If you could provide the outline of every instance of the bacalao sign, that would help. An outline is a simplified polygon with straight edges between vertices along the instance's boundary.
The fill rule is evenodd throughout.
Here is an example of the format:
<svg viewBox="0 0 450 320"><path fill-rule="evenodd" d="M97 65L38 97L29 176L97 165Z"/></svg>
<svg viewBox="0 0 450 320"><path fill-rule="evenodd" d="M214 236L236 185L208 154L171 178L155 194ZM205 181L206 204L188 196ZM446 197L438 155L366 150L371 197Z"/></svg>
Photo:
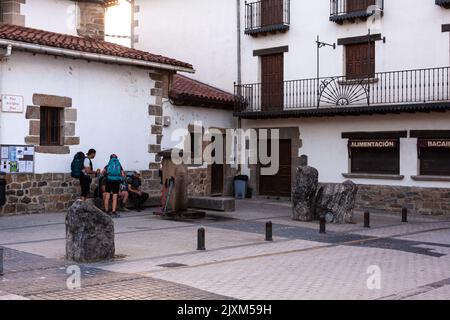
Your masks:
<svg viewBox="0 0 450 320"><path fill-rule="evenodd" d="M422 148L450 148L450 139L419 139L418 142L418 146Z"/></svg>

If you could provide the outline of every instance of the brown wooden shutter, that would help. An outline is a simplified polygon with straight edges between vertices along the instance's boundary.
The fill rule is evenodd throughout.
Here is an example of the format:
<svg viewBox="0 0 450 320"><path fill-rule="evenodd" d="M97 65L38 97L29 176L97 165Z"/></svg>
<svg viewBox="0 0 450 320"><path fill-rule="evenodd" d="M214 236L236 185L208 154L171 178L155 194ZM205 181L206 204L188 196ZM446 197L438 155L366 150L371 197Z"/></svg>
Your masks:
<svg viewBox="0 0 450 320"><path fill-rule="evenodd" d="M261 0L261 27L273 25L283 24L283 0Z"/></svg>
<svg viewBox="0 0 450 320"><path fill-rule="evenodd" d="M355 79L362 78L373 77L375 73L375 43L372 42L370 45L370 63L369 60L369 44L367 43L347 45L346 48L346 75L348 79Z"/></svg>
<svg viewBox="0 0 450 320"><path fill-rule="evenodd" d="M279 111L283 110L284 100L284 57L282 53L281 54L265 55L261 57L261 76L262 74L261 95L262 103L261 105L262 111Z"/></svg>
<svg viewBox="0 0 450 320"><path fill-rule="evenodd" d="M374 5L375 5L375 0L346 0L347 2L347 13L362 11L366 11L369 6Z"/></svg>

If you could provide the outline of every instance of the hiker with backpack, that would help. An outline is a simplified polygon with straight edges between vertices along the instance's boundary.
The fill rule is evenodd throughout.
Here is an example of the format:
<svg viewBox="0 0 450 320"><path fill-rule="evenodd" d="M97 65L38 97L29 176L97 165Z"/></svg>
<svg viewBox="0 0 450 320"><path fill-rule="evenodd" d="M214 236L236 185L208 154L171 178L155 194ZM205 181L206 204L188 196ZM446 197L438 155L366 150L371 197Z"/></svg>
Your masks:
<svg viewBox="0 0 450 320"><path fill-rule="evenodd" d="M98 174L101 170L94 171L93 168L92 159L94 159L96 155L96 150L90 149L86 155L82 152L78 152L75 156L71 164L71 176L74 178L79 179L81 188L81 195L80 199L85 202L90 192L90 188L92 180L91 175Z"/></svg>
<svg viewBox="0 0 450 320"><path fill-rule="evenodd" d="M130 178L128 184L129 182L128 188L129 196L134 205L136 211L141 212L142 210L142 205L146 202L149 197L149 193L142 192L141 187L142 183L141 178L140 179L141 173L138 171L134 171L133 175Z"/></svg>
<svg viewBox="0 0 450 320"><path fill-rule="evenodd" d="M122 166L116 154L112 154L110 158L108 165L104 167L103 173L106 177L106 183L104 195L104 208L105 212L109 214L109 202L112 193L112 212L111 214L113 218L120 217L117 211L118 198L120 190L120 186L123 180L124 176L124 171Z"/></svg>

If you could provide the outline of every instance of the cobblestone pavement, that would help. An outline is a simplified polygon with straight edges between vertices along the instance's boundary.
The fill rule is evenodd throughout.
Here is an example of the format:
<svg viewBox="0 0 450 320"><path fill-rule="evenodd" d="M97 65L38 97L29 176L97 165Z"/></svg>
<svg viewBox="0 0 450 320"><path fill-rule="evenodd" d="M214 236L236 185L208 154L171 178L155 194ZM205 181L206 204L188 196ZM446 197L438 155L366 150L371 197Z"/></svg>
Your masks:
<svg viewBox="0 0 450 320"><path fill-rule="evenodd" d="M44 215L0 218L0 246L6 247L5 276L0 278L0 299L256 299L450 299L450 218L411 216L408 223L401 223L398 215L377 213L372 215L370 229L362 228L362 212L356 213L354 225L327 225L327 235L318 234L318 224L291 221L289 203L267 200L237 202L236 213L208 213L207 219L178 221L161 219L150 214L128 214L115 221L117 259L109 262L85 265L81 265L82 281L80 290L67 290L67 264L64 259L64 215ZM196 232L199 227L206 227L206 251L196 251ZM264 242L265 221L273 221L274 242ZM374 276L378 276L380 288L370 287Z"/></svg>
<svg viewBox="0 0 450 320"><path fill-rule="evenodd" d="M195 300L204 300L227 299L227 297L209 293L205 291L174 283L142 276L111 272L80 264L81 278L81 289L69 290L67 286L67 282L69 275L65 272L70 264L64 262L6 248L5 261L5 269L9 271L0 279L0 300L10 299L63 300L107 300L128 299L151 300L178 300L182 299Z"/></svg>

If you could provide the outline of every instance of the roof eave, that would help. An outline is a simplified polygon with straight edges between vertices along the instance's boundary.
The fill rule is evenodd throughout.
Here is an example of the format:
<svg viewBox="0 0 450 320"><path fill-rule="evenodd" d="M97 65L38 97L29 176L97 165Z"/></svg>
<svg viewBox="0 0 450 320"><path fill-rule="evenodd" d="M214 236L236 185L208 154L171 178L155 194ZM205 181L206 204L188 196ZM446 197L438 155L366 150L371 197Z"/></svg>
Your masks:
<svg viewBox="0 0 450 320"><path fill-rule="evenodd" d="M122 57L74 50L36 44L5 39L0 39L0 46L6 46L10 45L14 48L20 50L43 54L62 56L73 58L83 59L93 61L136 66L150 68L156 68L166 70L184 72L195 73L195 69L186 67L173 65L154 62Z"/></svg>

